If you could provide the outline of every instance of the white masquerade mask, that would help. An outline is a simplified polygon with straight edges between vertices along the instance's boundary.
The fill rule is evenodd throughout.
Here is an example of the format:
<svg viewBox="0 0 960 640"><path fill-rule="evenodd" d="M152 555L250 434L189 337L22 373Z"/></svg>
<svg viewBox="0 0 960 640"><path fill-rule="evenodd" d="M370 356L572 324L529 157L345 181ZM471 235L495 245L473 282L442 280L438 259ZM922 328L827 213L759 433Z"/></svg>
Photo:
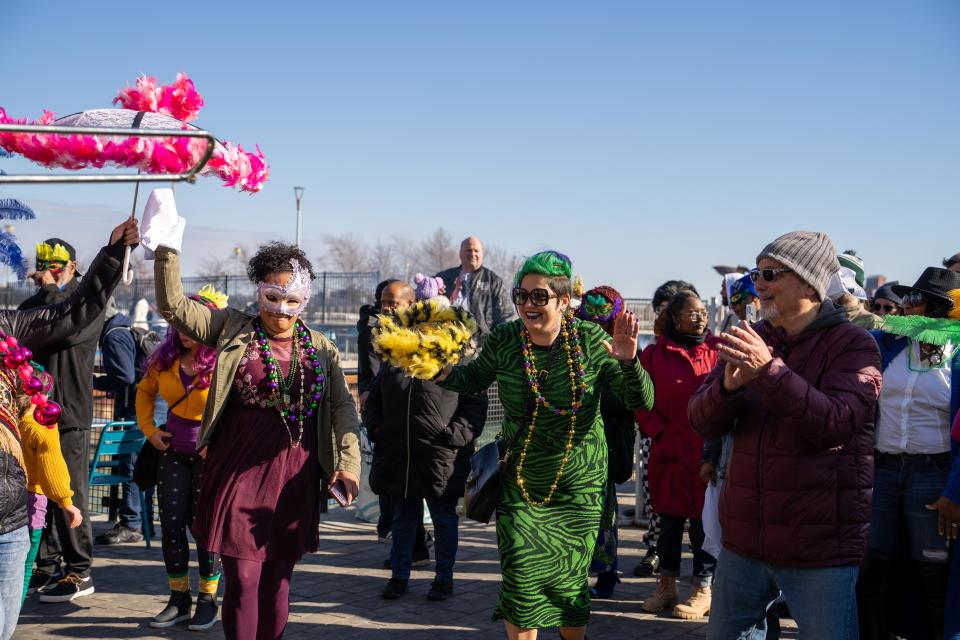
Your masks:
<svg viewBox="0 0 960 640"><path fill-rule="evenodd" d="M311 295L311 281L309 272L300 265L294 258L290 260L293 269L292 275L285 286L261 281L257 283L257 297L259 308L268 312L292 317L300 315L306 307Z"/></svg>

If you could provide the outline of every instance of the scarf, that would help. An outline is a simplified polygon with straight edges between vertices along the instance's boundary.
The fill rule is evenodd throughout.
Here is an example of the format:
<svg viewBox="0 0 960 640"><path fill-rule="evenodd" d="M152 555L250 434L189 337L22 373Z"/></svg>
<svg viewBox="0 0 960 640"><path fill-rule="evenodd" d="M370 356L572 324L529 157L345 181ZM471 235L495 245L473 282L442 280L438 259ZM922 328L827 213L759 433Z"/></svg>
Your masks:
<svg viewBox="0 0 960 640"><path fill-rule="evenodd" d="M694 347L703 344L709 332L705 331L701 334L690 334L680 333L673 322L667 322L666 333L668 338L687 348Z"/></svg>

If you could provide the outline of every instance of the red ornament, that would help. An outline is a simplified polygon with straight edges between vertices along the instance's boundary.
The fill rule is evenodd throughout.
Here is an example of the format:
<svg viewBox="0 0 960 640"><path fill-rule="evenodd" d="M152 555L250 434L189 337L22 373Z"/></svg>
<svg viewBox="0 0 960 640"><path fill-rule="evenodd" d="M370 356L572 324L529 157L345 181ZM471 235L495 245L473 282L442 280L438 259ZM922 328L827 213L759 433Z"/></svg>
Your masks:
<svg viewBox="0 0 960 640"><path fill-rule="evenodd" d="M39 393L43 390L43 382L39 377L33 376L23 382L22 386L25 393L32 396Z"/></svg>
<svg viewBox="0 0 960 640"><path fill-rule="evenodd" d="M35 420L40 424L47 427L53 427L59 419L61 414L61 407L55 402L50 401L44 406L42 408L38 406L33 413Z"/></svg>
<svg viewBox="0 0 960 640"><path fill-rule="evenodd" d="M5 359L6 366L12 370L18 369L20 365L24 364L26 360L23 355L22 351L19 349L13 349Z"/></svg>

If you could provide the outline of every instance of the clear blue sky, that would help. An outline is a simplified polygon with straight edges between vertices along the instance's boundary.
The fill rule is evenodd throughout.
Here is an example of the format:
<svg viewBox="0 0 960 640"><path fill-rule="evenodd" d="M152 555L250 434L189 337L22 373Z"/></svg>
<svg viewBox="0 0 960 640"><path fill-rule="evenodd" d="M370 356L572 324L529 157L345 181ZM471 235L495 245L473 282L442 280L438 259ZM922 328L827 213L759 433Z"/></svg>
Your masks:
<svg viewBox="0 0 960 640"><path fill-rule="evenodd" d="M956 0L756 2L238 2L167 2L148 6L108 1L88 3L3 0L0 12L0 102L12 115L36 117L44 107L61 114L108 105L118 89L144 71L168 83L180 69L189 73L208 102L197 124L250 148L259 142L272 167L272 178L262 193L250 196L223 189L215 179L178 188L178 203L188 222L187 265L208 251L226 255L235 242L254 244L259 237L293 237L295 184L304 185L305 245L316 256L323 233L419 237L442 225L457 237L473 234L521 255L550 246L568 253L588 285L606 281L630 295L647 295L662 279L684 277L710 293L720 285L711 264L751 263L766 240L796 227L827 231L840 249L857 248L869 271L908 281L960 248L960 7ZM131 187L20 187L3 190L35 205L40 221L17 226L25 242L47 235L51 224L91 249L113 220L129 211ZM3 166L10 173L26 167L8 159Z"/></svg>

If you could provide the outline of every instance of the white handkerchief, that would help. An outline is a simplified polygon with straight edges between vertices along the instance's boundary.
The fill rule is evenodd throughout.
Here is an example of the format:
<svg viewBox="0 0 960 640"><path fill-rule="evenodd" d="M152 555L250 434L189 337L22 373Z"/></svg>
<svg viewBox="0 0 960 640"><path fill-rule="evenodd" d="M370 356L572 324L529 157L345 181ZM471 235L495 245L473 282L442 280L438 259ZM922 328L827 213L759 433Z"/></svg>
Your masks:
<svg viewBox="0 0 960 640"><path fill-rule="evenodd" d="M154 189L146 203L140 227L141 243L144 248L145 259L153 261L155 250L161 246L168 247L180 254L183 234L185 227L185 219L178 215L173 191L169 188Z"/></svg>

